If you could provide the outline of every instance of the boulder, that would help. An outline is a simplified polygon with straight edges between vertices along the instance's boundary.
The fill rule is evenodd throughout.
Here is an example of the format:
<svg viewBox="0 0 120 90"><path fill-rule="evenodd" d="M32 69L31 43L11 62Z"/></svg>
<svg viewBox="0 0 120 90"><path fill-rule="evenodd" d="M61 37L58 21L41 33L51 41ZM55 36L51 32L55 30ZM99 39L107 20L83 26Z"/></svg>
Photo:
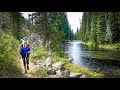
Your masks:
<svg viewBox="0 0 120 90"><path fill-rule="evenodd" d="M39 63L41 67L47 67L52 66L53 61L52 60L49 56L45 61L46 62Z"/></svg>
<svg viewBox="0 0 120 90"><path fill-rule="evenodd" d="M69 70L61 71L60 69L56 71L56 75L60 77L63 77L68 78L70 74L70 71Z"/></svg>
<svg viewBox="0 0 120 90"><path fill-rule="evenodd" d="M83 74L83 75L79 77L81 78L87 78L87 76Z"/></svg>
<svg viewBox="0 0 120 90"><path fill-rule="evenodd" d="M83 73L76 73L70 72L70 73L69 77L74 78L78 78L83 75L81 74Z"/></svg>
<svg viewBox="0 0 120 90"><path fill-rule="evenodd" d="M68 78L70 74L70 71L69 70L65 70L64 72L63 70L64 77Z"/></svg>
<svg viewBox="0 0 120 90"><path fill-rule="evenodd" d="M52 64L52 69L58 71L56 70L63 69L64 63L60 62L55 62L57 63Z"/></svg>
<svg viewBox="0 0 120 90"><path fill-rule="evenodd" d="M43 63L39 63L40 67L44 68L46 64L45 62L41 62Z"/></svg>
<svg viewBox="0 0 120 90"><path fill-rule="evenodd" d="M60 70L57 70L56 73L57 76L62 76L63 74L64 73Z"/></svg>
<svg viewBox="0 0 120 90"><path fill-rule="evenodd" d="M49 75L45 78L60 78L60 76L54 75Z"/></svg>
<svg viewBox="0 0 120 90"><path fill-rule="evenodd" d="M50 75L55 75L56 73L56 71L50 68L48 68L47 74Z"/></svg>
<svg viewBox="0 0 120 90"><path fill-rule="evenodd" d="M69 56L68 60L71 62L74 60L71 56L71 59Z"/></svg>
<svg viewBox="0 0 120 90"><path fill-rule="evenodd" d="M45 62L46 66L46 67L51 66L53 62L51 58L49 57L48 57Z"/></svg>

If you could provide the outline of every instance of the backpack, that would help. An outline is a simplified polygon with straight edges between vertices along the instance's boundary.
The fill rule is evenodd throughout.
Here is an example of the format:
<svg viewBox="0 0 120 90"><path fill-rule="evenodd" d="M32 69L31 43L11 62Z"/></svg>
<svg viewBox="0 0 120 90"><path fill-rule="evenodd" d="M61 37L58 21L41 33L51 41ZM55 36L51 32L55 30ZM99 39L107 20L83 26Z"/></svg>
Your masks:
<svg viewBox="0 0 120 90"><path fill-rule="evenodd" d="M22 44L24 40L22 39L20 39L20 44Z"/></svg>

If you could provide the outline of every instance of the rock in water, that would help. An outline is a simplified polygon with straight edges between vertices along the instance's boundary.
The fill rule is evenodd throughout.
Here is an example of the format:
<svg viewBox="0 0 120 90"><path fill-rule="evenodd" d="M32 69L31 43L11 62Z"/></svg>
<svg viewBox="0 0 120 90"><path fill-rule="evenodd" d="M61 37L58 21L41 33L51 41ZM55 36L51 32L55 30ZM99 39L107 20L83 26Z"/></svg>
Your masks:
<svg viewBox="0 0 120 90"><path fill-rule="evenodd" d="M83 73L75 73L71 72L69 77L74 78L78 78L83 75L81 74Z"/></svg>
<svg viewBox="0 0 120 90"><path fill-rule="evenodd" d="M73 60L72 56L71 58L69 57L68 59L71 63Z"/></svg>

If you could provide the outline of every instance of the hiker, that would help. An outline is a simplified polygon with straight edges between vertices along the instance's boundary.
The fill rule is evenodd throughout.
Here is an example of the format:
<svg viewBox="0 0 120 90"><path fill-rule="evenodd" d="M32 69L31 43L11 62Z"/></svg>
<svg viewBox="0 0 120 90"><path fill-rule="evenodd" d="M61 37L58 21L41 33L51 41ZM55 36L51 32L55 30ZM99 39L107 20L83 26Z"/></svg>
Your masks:
<svg viewBox="0 0 120 90"><path fill-rule="evenodd" d="M20 45L24 43L24 39L26 36L24 36L23 38L20 39ZM21 54L19 55L19 59L23 58L21 57ZM20 52L21 53L21 52Z"/></svg>
<svg viewBox="0 0 120 90"><path fill-rule="evenodd" d="M20 52L23 62L25 71L26 74L28 69L29 71L29 59L30 51L31 47L28 42L28 38L26 37L24 37L23 40L23 42L20 46L19 52ZM27 70L26 68L27 65Z"/></svg>

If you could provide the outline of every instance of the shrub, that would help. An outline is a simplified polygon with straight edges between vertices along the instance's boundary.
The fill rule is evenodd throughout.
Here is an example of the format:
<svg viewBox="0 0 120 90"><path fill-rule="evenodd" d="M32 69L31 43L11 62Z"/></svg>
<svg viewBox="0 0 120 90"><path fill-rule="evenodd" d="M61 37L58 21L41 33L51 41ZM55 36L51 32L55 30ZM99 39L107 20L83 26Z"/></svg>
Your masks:
<svg viewBox="0 0 120 90"><path fill-rule="evenodd" d="M20 63L17 58L18 54L18 51L19 41L17 40L13 37L9 35L4 33L1 31L0 32L0 71L4 73L7 73L5 74L1 74L0 78L1 77L15 77L16 75L16 73L20 72L18 73L22 72L20 68L18 67L18 63ZM4 76L5 75L7 76Z"/></svg>

